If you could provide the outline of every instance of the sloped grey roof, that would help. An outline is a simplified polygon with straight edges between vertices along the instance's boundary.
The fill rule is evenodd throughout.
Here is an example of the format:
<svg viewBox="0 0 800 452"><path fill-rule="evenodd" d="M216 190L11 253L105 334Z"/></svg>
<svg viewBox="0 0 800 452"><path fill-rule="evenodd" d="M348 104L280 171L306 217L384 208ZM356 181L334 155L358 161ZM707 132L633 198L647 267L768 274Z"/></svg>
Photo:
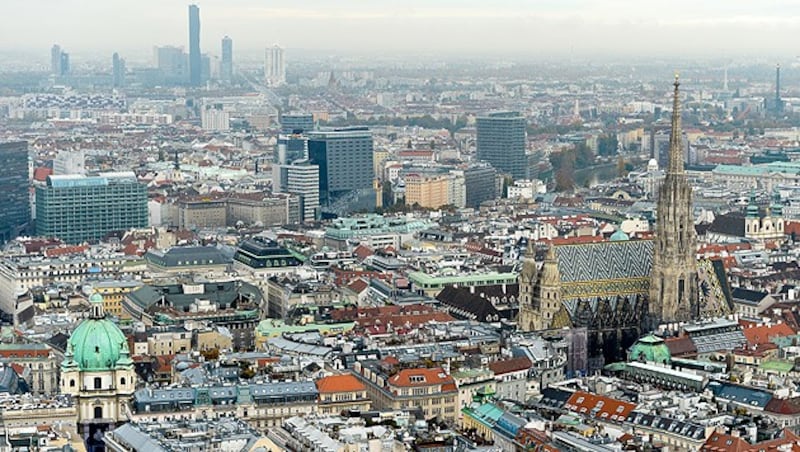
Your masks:
<svg viewBox="0 0 800 452"><path fill-rule="evenodd" d="M119 442L129 445L133 450L155 452L167 452L167 449L163 448L160 443L156 441L148 435L144 433L130 424L124 424L110 433L113 438Z"/></svg>

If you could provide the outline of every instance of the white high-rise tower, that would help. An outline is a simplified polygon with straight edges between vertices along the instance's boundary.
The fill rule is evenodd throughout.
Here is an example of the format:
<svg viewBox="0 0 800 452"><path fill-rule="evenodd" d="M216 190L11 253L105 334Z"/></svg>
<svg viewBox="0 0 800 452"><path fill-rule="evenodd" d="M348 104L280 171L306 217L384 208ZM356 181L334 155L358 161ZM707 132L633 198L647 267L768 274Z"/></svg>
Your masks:
<svg viewBox="0 0 800 452"><path fill-rule="evenodd" d="M284 49L277 45L267 48L265 54L265 78L268 84L272 86L280 85L286 83L286 70L284 56Z"/></svg>

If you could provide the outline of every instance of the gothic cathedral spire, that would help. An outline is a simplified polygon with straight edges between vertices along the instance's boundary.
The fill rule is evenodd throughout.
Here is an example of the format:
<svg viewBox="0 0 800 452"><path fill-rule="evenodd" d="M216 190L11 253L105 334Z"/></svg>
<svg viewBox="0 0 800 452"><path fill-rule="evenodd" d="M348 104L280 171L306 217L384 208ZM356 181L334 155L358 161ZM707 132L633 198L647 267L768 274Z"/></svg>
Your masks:
<svg viewBox="0 0 800 452"><path fill-rule="evenodd" d="M692 190L684 171L684 155L682 141L678 75L676 75L674 85L672 128L670 140L669 163L665 179L659 191L652 272L651 277L649 303L650 327L654 327L661 323L696 319L699 315L699 299L697 275L696 238L692 213Z"/></svg>

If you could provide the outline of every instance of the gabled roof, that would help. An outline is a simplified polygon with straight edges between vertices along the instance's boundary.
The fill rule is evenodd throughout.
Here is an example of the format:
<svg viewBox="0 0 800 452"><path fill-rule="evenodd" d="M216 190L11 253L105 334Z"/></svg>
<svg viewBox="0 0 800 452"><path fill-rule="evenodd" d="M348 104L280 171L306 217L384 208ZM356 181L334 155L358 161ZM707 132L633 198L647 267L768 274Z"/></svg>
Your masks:
<svg viewBox="0 0 800 452"><path fill-rule="evenodd" d="M451 313L458 317L475 320L482 322L495 322L500 320L500 313L490 301L472 293L466 288L458 288L451 286L446 286L436 297L441 303L450 307Z"/></svg>
<svg viewBox="0 0 800 452"><path fill-rule="evenodd" d="M605 420L615 420L622 421L626 419L631 412L635 409L636 405L632 403L623 401L600 395L580 391L576 391L569 399L564 406L564 408L577 413Z"/></svg>
<svg viewBox="0 0 800 452"><path fill-rule="evenodd" d="M360 294L369 287L369 284L365 281L364 280L359 278L352 282L347 286L347 288L358 294Z"/></svg>

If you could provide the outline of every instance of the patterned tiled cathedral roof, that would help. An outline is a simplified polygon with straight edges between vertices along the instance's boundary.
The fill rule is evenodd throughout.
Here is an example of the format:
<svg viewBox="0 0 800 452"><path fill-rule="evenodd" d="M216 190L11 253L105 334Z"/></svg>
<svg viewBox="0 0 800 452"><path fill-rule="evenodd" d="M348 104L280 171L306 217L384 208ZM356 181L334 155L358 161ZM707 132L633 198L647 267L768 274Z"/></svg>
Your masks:
<svg viewBox="0 0 800 452"><path fill-rule="evenodd" d="M596 243L575 245L565 245L556 247L559 271L562 283L573 283L595 281L606 281L635 278L649 278L652 266L653 242L649 240L633 240L627 241L600 242Z"/></svg>

